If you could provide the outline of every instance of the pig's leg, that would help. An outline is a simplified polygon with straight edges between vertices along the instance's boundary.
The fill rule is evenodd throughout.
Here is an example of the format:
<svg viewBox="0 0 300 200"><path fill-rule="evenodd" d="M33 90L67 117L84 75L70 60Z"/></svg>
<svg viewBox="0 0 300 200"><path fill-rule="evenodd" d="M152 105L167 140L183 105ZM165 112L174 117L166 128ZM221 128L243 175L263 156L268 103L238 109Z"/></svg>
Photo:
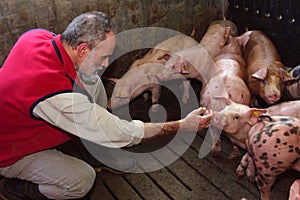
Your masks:
<svg viewBox="0 0 300 200"><path fill-rule="evenodd" d="M235 159L240 157L241 155L240 151L238 147L238 146L233 143L232 151L231 152L228 157L230 159Z"/></svg>
<svg viewBox="0 0 300 200"><path fill-rule="evenodd" d="M151 94L152 104L151 110L154 112L157 112L159 108L159 106L158 102L161 92L161 86L158 84L154 84L150 90L151 90Z"/></svg>
<svg viewBox="0 0 300 200"><path fill-rule="evenodd" d="M300 180L295 180L290 188L289 199L290 200L300 200Z"/></svg>
<svg viewBox="0 0 300 200"><path fill-rule="evenodd" d="M271 195L271 187L274 183L276 179L277 178L273 176L269 177L266 177L260 174L258 174L255 179L255 180L260 191L261 199L264 200L269 200Z"/></svg>
<svg viewBox="0 0 300 200"><path fill-rule="evenodd" d="M183 89L182 102L185 104L188 102L189 98L190 81L188 80L184 80L182 84L183 84Z"/></svg>
<svg viewBox="0 0 300 200"><path fill-rule="evenodd" d="M242 158L239 165L238 166L236 170L238 176L243 176L245 172L248 167L249 161L248 163L249 156L247 152Z"/></svg>
<svg viewBox="0 0 300 200"><path fill-rule="evenodd" d="M248 166L246 172L248 179L252 182L254 182L255 178L255 167L253 158L248 154Z"/></svg>
<svg viewBox="0 0 300 200"><path fill-rule="evenodd" d="M211 136L212 140L212 150L214 155L218 155L221 151L221 142L220 133L219 129L213 126L211 126L208 131Z"/></svg>

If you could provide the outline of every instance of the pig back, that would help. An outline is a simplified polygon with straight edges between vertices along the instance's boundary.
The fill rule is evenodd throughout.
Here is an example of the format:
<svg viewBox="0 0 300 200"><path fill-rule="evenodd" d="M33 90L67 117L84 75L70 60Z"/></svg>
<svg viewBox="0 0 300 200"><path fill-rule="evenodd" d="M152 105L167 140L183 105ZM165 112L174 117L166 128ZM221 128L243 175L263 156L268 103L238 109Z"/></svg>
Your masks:
<svg viewBox="0 0 300 200"><path fill-rule="evenodd" d="M248 134L247 148L251 156L259 156L266 155L265 160L261 159L256 159L262 166L264 162L269 162L269 165L274 167L279 164L278 160L282 162L281 166L285 165L288 168L293 160L298 157L299 142L300 126L300 119L288 116L270 116L266 115L266 117L262 116L261 120L253 126L251 128Z"/></svg>
<svg viewBox="0 0 300 200"><path fill-rule="evenodd" d="M146 55L139 59L135 60L129 68L130 69L142 64L149 63L156 63L165 64L167 59L163 57L167 54L173 53L180 50L195 46L199 44L196 40L189 36L182 34L178 34L159 43L146 54Z"/></svg>
<svg viewBox="0 0 300 200"><path fill-rule="evenodd" d="M229 36L229 35L236 36L238 33L236 25L231 21L229 20L216 20L211 23L206 32L202 38L200 42L200 45L206 49L212 58L214 58L225 44Z"/></svg>

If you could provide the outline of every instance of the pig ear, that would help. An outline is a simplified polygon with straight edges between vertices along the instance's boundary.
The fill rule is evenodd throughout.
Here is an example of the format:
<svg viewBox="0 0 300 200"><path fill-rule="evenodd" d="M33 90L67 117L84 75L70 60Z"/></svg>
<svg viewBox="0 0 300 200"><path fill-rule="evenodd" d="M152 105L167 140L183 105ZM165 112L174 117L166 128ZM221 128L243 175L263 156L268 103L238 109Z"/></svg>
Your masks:
<svg viewBox="0 0 300 200"><path fill-rule="evenodd" d="M297 80L296 79L290 75L290 73L285 70L281 68L280 71L281 69L281 75L283 82L287 83L293 81Z"/></svg>
<svg viewBox="0 0 300 200"><path fill-rule="evenodd" d="M266 65L265 67L264 67L257 71L253 74L252 73L251 77L261 80L265 80L267 76L268 68Z"/></svg>
<svg viewBox="0 0 300 200"><path fill-rule="evenodd" d="M230 28L229 26L225 28L224 35L224 40L225 38L226 42L229 37L231 33L231 26Z"/></svg>
<svg viewBox="0 0 300 200"><path fill-rule="evenodd" d="M222 96L213 96L215 97L211 97L214 99L220 101L221 104L226 105L224 107L232 104L233 103L232 100L231 101L228 97Z"/></svg>
<svg viewBox="0 0 300 200"><path fill-rule="evenodd" d="M114 98L129 98L131 95L131 91L129 87L129 86L127 87L119 87L115 89L113 94Z"/></svg>
<svg viewBox="0 0 300 200"><path fill-rule="evenodd" d="M245 33L238 37L237 36L239 44L244 47L245 47L249 39L251 34L252 34L252 31L246 31Z"/></svg>
<svg viewBox="0 0 300 200"><path fill-rule="evenodd" d="M259 115L267 113L267 110L265 109L251 108L248 112L247 110L248 122L251 125L255 125L253 124L257 123Z"/></svg>
<svg viewBox="0 0 300 200"><path fill-rule="evenodd" d="M171 55L169 52L167 53L162 54L164 55L159 56L157 60L162 60L162 59L166 61L168 61L170 59Z"/></svg>
<svg viewBox="0 0 300 200"><path fill-rule="evenodd" d="M119 78L103 77L105 79L113 82L114 84L115 86L119 80Z"/></svg>

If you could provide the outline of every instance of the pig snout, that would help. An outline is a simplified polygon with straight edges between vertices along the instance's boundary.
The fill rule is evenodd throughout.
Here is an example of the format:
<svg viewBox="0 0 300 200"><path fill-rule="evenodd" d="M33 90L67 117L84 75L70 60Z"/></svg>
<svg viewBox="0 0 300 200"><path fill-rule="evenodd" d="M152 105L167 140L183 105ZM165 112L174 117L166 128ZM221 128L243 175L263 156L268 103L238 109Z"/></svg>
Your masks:
<svg viewBox="0 0 300 200"><path fill-rule="evenodd" d="M212 124L217 127L220 128L222 128L223 124L223 121L221 115L217 112L213 112L212 120Z"/></svg>
<svg viewBox="0 0 300 200"><path fill-rule="evenodd" d="M272 104L276 103L280 98L280 94L276 93L274 93L267 96L267 98L268 102Z"/></svg>
<svg viewBox="0 0 300 200"><path fill-rule="evenodd" d="M273 104L277 102L281 98L281 94L279 90L274 88L274 89L269 92L266 92L266 102L269 104Z"/></svg>

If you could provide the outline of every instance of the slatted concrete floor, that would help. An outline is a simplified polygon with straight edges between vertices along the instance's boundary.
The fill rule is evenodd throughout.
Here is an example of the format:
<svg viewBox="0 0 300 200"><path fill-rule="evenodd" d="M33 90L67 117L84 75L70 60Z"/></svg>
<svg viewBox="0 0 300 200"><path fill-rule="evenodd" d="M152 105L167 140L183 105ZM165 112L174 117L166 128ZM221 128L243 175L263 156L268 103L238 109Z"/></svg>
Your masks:
<svg viewBox="0 0 300 200"><path fill-rule="evenodd" d="M246 177L238 178L235 173L235 169L238 164L239 160L231 160L227 158L228 154L231 150L230 142L224 137L222 141L222 146L223 152L217 156L209 155L201 159L197 156L204 138L205 132L198 134L185 153L177 160L168 166L153 172L145 173L139 173L115 174L104 170L98 173L94 187L91 192L87 195L85 199L94 200L112 200L116 199L125 200L162 200L166 199L183 200L187 199L196 200L224 200L228 199L237 200L244 198L251 200L259 199L259 193L255 183L251 183ZM284 200L288 198L289 187L294 179L300 177L298 172L293 171L289 171L279 176L272 190L272 199L277 200ZM79 153L84 159L88 157L84 149L79 149L78 140L74 149L68 147L69 151L71 150L74 155ZM159 141L142 144L136 148L150 149L159 143ZM170 147L169 150L170 155L176 153ZM158 162L154 156L152 162ZM74 142L71 144L74 146Z"/></svg>

